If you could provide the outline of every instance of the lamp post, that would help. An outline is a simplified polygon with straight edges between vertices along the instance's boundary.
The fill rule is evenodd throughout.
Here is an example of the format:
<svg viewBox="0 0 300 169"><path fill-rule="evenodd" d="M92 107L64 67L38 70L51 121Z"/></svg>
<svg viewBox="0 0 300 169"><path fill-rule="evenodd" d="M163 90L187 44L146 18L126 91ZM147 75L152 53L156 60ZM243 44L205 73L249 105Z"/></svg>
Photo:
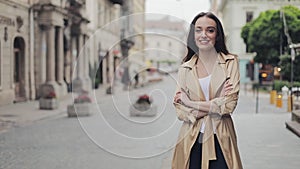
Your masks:
<svg viewBox="0 0 300 169"><path fill-rule="evenodd" d="M121 50L124 61L125 66L124 67L124 72L122 76L122 80L121 80L124 85L124 89L127 90L130 84L129 66L128 55L129 50L134 44L134 42L130 40L124 39L122 39L121 42L120 47L121 45Z"/></svg>
<svg viewBox="0 0 300 169"><path fill-rule="evenodd" d="M295 50L299 50L300 46L299 42L298 44L292 44L289 46L291 49L291 100L290 98L291 102L291 112L293 109L293 80L294 76L293 65L295 58L296 54Z"/></svg>
<svg viewBox="0 0 300 169"><path fill-rule="evenodd" d="M291 90L293 87L293 77L294 79L293 65L295 58L295 51L293 43L291 46L290 44L291 52Z"/></svg>

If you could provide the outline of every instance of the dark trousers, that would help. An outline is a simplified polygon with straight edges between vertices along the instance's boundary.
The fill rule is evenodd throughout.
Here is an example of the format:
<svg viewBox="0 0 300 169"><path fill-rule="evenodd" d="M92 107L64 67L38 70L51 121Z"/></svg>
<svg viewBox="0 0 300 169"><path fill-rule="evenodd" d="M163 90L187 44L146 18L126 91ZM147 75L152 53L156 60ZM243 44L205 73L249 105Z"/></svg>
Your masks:
<svg viewBox="0 0 300 169"><path fill-rule="evenodd" d="M201 169L202 155L202 143L199 143L199 137L202 138L202 134L201 132L198 136L198 137L192 148L190 155L190 162L189 169ZM222 152L220 145L216 136L215 134L214 136L215 144L216 156L217 158L218 159L209 161L209 169L228 169L227 165Z"/></svg>

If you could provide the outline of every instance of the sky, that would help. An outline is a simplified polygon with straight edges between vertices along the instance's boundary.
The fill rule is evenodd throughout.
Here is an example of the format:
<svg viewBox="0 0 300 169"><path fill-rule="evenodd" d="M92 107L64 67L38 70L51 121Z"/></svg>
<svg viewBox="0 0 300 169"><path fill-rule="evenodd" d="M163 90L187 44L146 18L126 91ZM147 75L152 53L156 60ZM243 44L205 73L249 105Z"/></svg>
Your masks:
<svg viewBox="0 0 300 169"><path fill-rule="evenodd" d="M154 13L170 15L186 21L187 22L191 22L194 16L199 13L203 11L208 11L209 9L210 4L209 0L146 0L146 13Z"/></svg>

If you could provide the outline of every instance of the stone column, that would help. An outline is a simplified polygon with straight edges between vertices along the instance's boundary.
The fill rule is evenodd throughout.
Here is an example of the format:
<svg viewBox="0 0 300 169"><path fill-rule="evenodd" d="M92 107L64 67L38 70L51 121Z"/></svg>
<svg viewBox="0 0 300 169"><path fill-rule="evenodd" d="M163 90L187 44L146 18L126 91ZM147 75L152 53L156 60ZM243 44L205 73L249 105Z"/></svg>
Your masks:
<svg viewBox="0 0 300 169"><path fill-rule="evenodd" d="M79 35L78 39L78 43L77 50L78 48L77 59L78 57L77 63L78 75L82 80L84 76L84 57L85 57L84 53L85 55L84 50L84 37L83 35Z"/></svg>
<svg viewBox="0 0 300 169"><path fill-rule="evenodd" d="M46 67L47 65L46 74L46 81L47 83L50 82L52 83L55 82L55 30L53 26L50 26L46 31L46 35L47 51L46 56L47 54L46 61Z"/></svg>
<svg viewBox="0 0 300 169"><path fill-rule="evenodd" d="M46 37L46 33L45 29L42 29L41 34L41 46L40 57L37 59L41 59L39 61L38 67L40 68L38 69L39 75L39 84L42 84L46 82L46 71L47 67L46 66L47 48Z"/></svg>
<svg viewBox="0 0 300 169"><path fill-rule="evenodd" d="M92 83L91 79L89 75L89 62L90 58L88 50L89 47L90 49L90 44L88 38L88 36L84 36L83 34L84 41L82 42L84 42L83 47L83 60L84 68L83 66L84 70L83 69L84 73L84 78L88 89L91 90L92 88Z"/></svg>
<svg viewBox="0 0 300 169"><path fill-rule="evenodd" d="M76 68L76 77L73 81L73 92L81 92L82 90L89 91L91 90L91 81L89 77L85 77L85 60L86 58L84 50L84 40L84 36L80 34L77 39L77 53Z"/></svg>
<svg viewBox="0 0 300 169"><path fill-rule="evenodd" d="M107 56L109 55L106 54L104 58L101 60L102 64L102 70L103 84L106 84L106 86L108 82L107 81L107 65L108 67L107 62L108 57Z"/></svg>
<svg viewBox="0 0 300 169"><path fill-rule="evenodd" d="M54 91L56 93L57 97L60 97L61 96L59 90L58 84L56 83L55 76L55 30L53 26L51 25L52 26L47 26L46 31L46 73L46 81L45 83L41 85L40 89L41 97L42 97L49 94L50 91Z"/></svg>
<svg viewBox="0 0 300 169"><path fill-rule="evenodd" d="M82 48L83 52L83 57L84 73L84 77L87 78L89 77L89 72L88 74L89 70L88 64L89 60L88 49L89 45L88 42L87 38L88 40L87 36L84 36L83 34L83 50Z"/></svg>
<svg viewBox="0 0 300 169"><path fill-rule="evenodd" d="M56 30L58 31L57 50L58 58L57 56L57 61L56 63L58 64L57 69L57 81L59 85L60 89L61 96L62 95L66 95L67 93L67 89L66 82L65 84L63 77L64 79L64 55L63 46L64 48L63 39L63 31L61 27L60 27Z"/></svg>
<svg viewBox="0 0 300 169"><path fill-rule="evenodd" d="M70 53L70 73L69 71L70 76L70 80L72 81L77 77L77 73L76 71L78 70L74 70L77 59L77 52L78 54L77 47L77 37L71 37L70 42L71 46Z"/></svg>

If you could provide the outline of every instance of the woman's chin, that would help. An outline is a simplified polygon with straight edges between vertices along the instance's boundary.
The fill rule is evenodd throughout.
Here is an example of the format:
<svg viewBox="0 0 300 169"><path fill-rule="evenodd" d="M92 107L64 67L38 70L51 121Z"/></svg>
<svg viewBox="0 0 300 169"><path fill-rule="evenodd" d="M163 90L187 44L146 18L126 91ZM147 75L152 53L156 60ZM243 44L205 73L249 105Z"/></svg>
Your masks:
<svg viewBox="0 0 300 169"><path fill-rule="evenodd" d="M202 45L200 46L199 44L198 48L199 46L199 50L204 51L209 51L214 50L214 46L213 46L209 44L210 45Z"/></svg>

